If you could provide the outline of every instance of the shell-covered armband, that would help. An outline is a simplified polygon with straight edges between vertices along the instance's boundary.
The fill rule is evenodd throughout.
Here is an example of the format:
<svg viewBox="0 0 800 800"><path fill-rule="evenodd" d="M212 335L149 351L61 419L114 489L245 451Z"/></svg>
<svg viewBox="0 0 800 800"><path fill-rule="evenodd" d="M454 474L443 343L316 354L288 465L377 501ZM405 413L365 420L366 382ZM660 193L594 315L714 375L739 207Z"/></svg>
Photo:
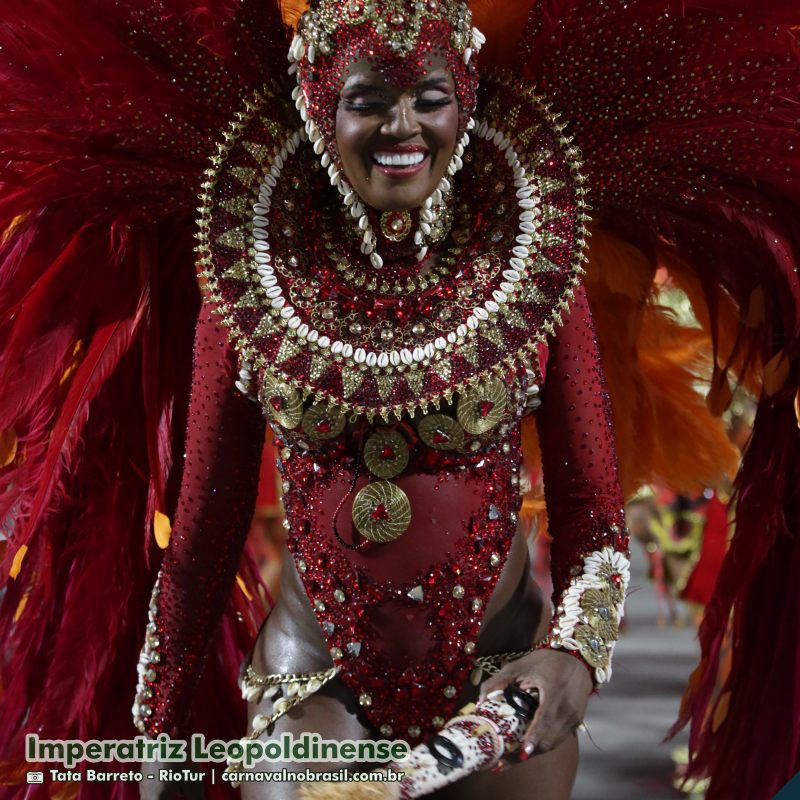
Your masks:
<svg viewBox="0 0 800 800"><path fill-rule="evenodd" d="M582 658L591 672L596 685L608 682L612 675L611 661L624 611L624 602L630 578L630 562L626 552L606 546L583 557L582 571L571 579L556 608L549 636L543 646L568 651Z"/></svg>

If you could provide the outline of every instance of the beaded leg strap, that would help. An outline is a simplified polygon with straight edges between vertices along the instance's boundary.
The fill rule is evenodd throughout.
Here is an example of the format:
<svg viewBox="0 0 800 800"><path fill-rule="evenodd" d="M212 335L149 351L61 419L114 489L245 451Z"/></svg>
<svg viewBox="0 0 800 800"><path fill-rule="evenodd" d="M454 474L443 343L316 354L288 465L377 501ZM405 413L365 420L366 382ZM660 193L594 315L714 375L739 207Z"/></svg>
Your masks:
<svg viewBox="0 0 800 800"><path fill-rule="evenodd" d="M244 739L252 741L261 737L279 718L327 684L338 674L338 669L334 667L324 671L307 673L272 674L262 675L249 664L240 679L241 694L247 702L259 703L265 697L272 700L272 713L255 715L252 722L252 729ZM242 771L242 762L228 758L227 772L235 773ZM239 782L231 781L232 785L238 786Z"/></svg>

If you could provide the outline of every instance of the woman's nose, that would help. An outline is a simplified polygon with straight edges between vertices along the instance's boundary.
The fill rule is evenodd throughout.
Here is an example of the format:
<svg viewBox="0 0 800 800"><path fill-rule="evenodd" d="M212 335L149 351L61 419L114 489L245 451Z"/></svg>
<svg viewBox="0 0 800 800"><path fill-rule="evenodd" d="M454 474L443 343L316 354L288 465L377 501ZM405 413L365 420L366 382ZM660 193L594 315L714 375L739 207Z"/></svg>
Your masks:
<svg viewBox="0 0 800 800"><path fill-rule="evenodd" d="M414 106L413 98L404 94L390 109L389 116L382 128L382 133L397 139L408 139L420 133L421 129Z"/></svg>

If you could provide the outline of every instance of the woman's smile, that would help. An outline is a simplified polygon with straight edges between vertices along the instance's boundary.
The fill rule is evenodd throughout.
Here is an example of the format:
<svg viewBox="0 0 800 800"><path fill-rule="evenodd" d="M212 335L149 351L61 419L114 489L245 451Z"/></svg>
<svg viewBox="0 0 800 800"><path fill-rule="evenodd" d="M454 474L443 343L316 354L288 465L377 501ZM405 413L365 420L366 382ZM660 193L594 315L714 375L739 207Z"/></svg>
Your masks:
<svg viewBox="0 0 800 800"><path fill-rule="evenodd" d="M371 159L375 170L391 179L402 180L418 174L425 166L429 159L429 150L426 146L411 144L398 144L382 148L378 151L371 154Z"/></svg>
<svg viewBox="0 0 800 800"><path fill-rule="evenodd" d="M356 193L366 205L378 210L411 210L421 206L434 191L446 173L456 145L459 122L459 110L453 79L442 59L432 58L428 68L421 71L415 82L403 86L390 83L382 72L367 60L352 64L342 89L336 119L336 143L345 175Z"/></svg>

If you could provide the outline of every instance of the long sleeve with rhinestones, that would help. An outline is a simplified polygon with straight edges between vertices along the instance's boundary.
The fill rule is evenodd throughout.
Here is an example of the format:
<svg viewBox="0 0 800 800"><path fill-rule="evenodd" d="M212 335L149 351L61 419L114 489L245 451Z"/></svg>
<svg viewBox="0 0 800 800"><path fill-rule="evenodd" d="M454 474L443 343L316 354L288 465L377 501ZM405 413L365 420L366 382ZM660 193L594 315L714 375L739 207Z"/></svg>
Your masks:
<svg viewBox="0 0 800 800"><path fill-rule="evenodd" d="M204 305L197 325L183 477L171 540L163 561L152 609L159 653L151 665L144 697L136 699L152 709L143 719L147 734L174 733L185 723L210 639L224 612L254 508L264 436L264 421L259 409L235 388L237 362L224 330L217 325L208 306Z"/></svg>
<svg viewBox="0 0 800 800"><path fill-rule="evenodd" d="M581 573L585 556L606 546L619 550L627 550L627 539L624 532L623 500L619 481L611 408L592 318L583 286L576 288L574 303L565 324L551 337L542 405L537 415L549 527L552 538L551 555L554 597L557 602L573 576Z"/></svg>

